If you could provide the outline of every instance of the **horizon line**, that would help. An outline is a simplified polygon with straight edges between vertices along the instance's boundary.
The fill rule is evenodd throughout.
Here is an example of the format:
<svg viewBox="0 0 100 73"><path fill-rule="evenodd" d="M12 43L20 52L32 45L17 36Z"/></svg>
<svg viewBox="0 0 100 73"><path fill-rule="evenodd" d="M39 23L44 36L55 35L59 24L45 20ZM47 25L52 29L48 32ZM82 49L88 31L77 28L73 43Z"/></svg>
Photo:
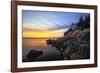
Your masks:
<svg viewBox="0 0 100 73"><path fill-rule="evenodd" d="M40 38L28 37L22 37L22 39L45 39L56 38L62 38L60 37L52 37Z"/></svg>

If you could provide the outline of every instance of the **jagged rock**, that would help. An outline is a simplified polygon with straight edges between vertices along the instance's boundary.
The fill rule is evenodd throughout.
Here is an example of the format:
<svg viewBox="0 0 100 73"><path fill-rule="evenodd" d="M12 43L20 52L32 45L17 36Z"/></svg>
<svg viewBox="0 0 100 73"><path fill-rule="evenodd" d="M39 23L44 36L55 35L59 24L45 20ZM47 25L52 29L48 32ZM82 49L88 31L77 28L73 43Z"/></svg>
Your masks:
<svg viewBox="0 0 100 73"><path fill-rule="evenodd" d="M28 53L27 57L29 61L34 61L34 59L43 54L43 51L32 50Z"/></svg>
<svg viewBox="0 0 100 73"><path fill-rule="evenodd" d="M77 29L76 30L67 32L64 36L65 37L59 38L56 40L47 40L47 44L49 44L56 48L62 55L66 50L68 50L70 51L66 53L66 56L68 60L83 59L89 59L90 57L90 32L89 28L87 29L81 30L81 31ZM62 56L64 56L63 54Z"/></svg>

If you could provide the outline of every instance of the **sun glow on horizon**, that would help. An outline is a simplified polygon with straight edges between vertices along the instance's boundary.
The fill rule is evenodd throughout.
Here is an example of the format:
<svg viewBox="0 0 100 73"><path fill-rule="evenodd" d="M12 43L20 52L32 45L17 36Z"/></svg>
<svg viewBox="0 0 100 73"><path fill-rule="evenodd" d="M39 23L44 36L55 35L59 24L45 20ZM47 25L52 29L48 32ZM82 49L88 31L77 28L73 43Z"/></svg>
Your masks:
<svg viewBox="0 0 100 73"><path fill-rule="evenodd" d="M63 37L63 33L62 32L56 33L55 33L48 31L42 31L38 32L34 31L25 31L27 32L23 32L23 38L52 38L59 37Z"/></svg>

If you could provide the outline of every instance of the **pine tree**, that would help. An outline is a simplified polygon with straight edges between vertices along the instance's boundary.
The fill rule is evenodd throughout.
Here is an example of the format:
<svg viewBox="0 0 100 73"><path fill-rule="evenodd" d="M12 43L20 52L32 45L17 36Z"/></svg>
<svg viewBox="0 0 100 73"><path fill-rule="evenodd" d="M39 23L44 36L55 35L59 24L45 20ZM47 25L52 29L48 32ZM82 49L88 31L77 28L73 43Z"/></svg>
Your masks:
<svg viewBox="0 0 100 73"><path fill-rule="evenodd" d="M79 25L78 26L80 30L83 30L84 23L84 19L82 15L79 20Z"/></svg>
<svg viewBox="0 0 100 73"><path fill-rule="evenodd" d="M85 26L84 24L85 28L90 28L90 16L85 16Z"/></svg>

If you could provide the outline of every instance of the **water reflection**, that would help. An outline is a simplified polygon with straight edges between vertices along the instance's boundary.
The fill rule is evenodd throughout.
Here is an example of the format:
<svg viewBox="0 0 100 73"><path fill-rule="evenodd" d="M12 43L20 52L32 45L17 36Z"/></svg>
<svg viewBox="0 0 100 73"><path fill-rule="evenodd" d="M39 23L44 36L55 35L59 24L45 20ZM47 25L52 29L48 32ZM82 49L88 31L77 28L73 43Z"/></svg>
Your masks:
<svg viewBox="0 0 100 73"><path fill-rule="evenodd" d="M47 38L45 39L29 39L25 38L25 40L23 37L23 48L45 48L49 45L46 44L46 40L49 40Z"/></svg>

